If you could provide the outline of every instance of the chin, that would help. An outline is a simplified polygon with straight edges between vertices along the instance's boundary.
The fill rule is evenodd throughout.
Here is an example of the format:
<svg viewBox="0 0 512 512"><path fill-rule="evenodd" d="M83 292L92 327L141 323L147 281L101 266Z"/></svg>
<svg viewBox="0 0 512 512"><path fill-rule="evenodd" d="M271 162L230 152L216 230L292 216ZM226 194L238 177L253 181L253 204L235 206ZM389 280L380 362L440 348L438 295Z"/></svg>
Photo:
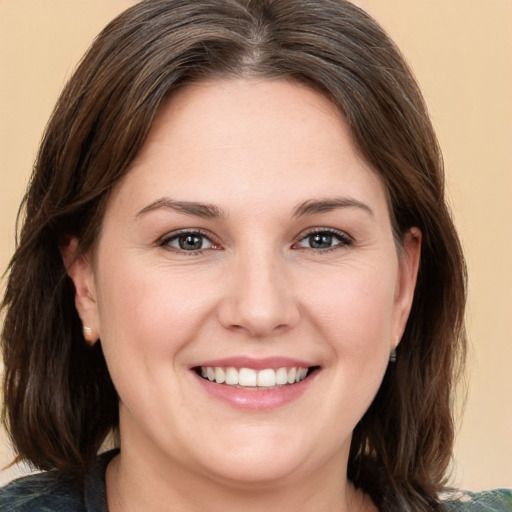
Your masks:
<svg viewBox="0 0 512 512"><path fill-rule="evenodd" d="M302 472L302 464L292 457L288 458L281 453L279 459L272 456L263 459L263 457L257 457L257 460L248 459L242 460L236 457L228 461L219 461L214 467L206 469L206 474L215 480L220 481L231 487L243 489L257 489L268 488L293 481L295 476Z"/></svg>
<svg viewBox="0 0 512 512"><path fill-rule="evenodd" d="M283 435L284 429L280 429L279 433L273 435L267 432L269 438L265 439L265 433L260 429L256 429L250 439L241 439L240 435L234 435L228 436L231 441L228 445L221 443L216 443L214 449L209 451L209 459L205 461L204 455L196 460L203 466L204 474L235 488L269 488L276 485L293 481L306 471L310 470L319 463L311 457L312 449L308 449L306 439L294 439L289 435ZM221 447L230 446L226 450Z"/></svg>

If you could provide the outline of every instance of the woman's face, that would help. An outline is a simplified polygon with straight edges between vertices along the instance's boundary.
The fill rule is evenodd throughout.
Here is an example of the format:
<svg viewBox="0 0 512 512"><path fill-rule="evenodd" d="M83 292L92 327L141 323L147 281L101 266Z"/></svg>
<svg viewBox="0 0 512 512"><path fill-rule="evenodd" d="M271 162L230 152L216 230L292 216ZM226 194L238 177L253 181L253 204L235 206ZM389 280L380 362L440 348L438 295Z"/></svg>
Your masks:
<svg viewBox="0 0 512 512"><path fill-rule="evenodd" d="M387 367L389 354L403 330L412 298L419 254L419 236L408 236L403 254L395 247L384 187L378 177L358 155L342 117L328 99L301 85L284 81L205 81L179 91L162 107L144 145L124 180L117 186L109 202L94 258L81 260L70 273L76 284L78 309L84 322L98 332L111 375L120 397L122 454L166 468L210 476L228 482L278 482L336 474L346 465L352 431L374 398Z"/></svg>

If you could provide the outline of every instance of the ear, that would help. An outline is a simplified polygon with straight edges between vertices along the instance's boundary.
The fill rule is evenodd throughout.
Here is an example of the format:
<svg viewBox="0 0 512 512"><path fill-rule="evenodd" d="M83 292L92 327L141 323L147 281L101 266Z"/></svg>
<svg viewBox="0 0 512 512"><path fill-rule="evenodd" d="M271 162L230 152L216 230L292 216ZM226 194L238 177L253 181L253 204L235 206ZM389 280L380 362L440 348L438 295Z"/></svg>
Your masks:
<svg viewBox="0 0 512 512"><path fill-rule="evenodd" d="M100 335L99 328L99 321L94 274L92 264L89 257L79 252L79 243L77 237L70 237L61 244L60 249L64 264L68 275L71 279L74 285L75 291L75 306L82 321L84 337L91 346L98 340Z"/></svg>
<svg viewBox="0 0 512 512"><path fill-rule="evenodd" d="M404 236L400 259L395 300L395 317L394 330L391 342L391 350L396 348L403 334L412 305L419 267L420 261L422 234L419 228L413 227Z"/></svg>

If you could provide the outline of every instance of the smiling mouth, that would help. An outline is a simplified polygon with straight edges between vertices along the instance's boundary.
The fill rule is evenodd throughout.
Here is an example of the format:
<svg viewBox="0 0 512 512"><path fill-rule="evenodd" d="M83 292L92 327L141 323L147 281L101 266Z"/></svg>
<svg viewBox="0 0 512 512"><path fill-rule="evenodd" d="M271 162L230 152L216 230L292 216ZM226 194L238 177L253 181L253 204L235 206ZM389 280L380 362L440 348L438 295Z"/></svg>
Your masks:
<svg viewBox="0 0 512 512"><path fill-rule="evenodd" d="M319 366L306 367L282 367L277 369L269 368L257 370L251 368L219 367L200 366L193 369L199 376L206 380L219 384L240 388L253 390L272 389L296 384L308 378Z"/></svg>

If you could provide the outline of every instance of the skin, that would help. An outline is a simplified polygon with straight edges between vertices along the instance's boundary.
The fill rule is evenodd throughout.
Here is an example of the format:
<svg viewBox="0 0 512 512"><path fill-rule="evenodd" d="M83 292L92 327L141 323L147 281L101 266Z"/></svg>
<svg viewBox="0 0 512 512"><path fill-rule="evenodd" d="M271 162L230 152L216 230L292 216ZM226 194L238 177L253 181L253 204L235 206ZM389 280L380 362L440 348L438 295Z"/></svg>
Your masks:
<svg viewBox="0 0 512 512"><path fill-rule="evenodd" d="M77 256L78 241L73 239L63 251L76 289L76 305L84 324L92 328L90 343L100 337L111 375L120 396L121 453L107 468L107 491L110 510L173 510L256 511L309 510L322 511L375 510L370 500L354 490L345 477L351 433L376 394L388 364L389 354L402 334L411 305L418 267L421 235L415 227L406 235L403 249L398 250L393 236L383 182L357 154L343 118L327 98L302 85L283 81L237 80L201 82L181 90L162 106L145 143L125 178L115 189L107 207L102 230L93 255ZM310 361L321 368L298 399L270 411L242 411L214 398L202 388L190 367L201 361L242 355L253 357L286 356ZM205 217L162 205L161 199L205 203L223 211L221 217ZM180 250L176 233L186 228L205 232L202 251ZM337 230L324 248L311 248L311 229ZM297 214L298 205L335 199L337 206Z"/></svg>

